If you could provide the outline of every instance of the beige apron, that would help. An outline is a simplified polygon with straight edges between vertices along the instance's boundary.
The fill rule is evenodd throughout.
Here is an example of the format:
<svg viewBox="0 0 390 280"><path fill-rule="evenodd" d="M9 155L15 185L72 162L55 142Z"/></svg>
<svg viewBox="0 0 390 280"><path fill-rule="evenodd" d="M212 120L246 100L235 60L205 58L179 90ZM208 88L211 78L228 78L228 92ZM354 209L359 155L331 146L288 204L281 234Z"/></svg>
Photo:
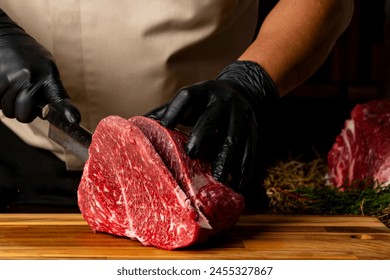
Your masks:
<svg viewBox="0 0 390 280"><path fill-rule="evenodd" d="M254 36L257 20L257 0L137 0L122 1L94 0L0 0L0 7L33 37L52 52L56 60L64 85L75 104L80 109L82 116L82 124L93 131L100 120L109 115L119 115L126 118L143 114L170 99L180 87L207 79L213 79L223 67L236 59L250 43ZM30 145L51 150L60 158L66 162L69 169L79 169L83 165L74 156L65 153L55 144L47 138L48 124L38 118L32 124L23 124L0 115L1 120Z"/></svg>

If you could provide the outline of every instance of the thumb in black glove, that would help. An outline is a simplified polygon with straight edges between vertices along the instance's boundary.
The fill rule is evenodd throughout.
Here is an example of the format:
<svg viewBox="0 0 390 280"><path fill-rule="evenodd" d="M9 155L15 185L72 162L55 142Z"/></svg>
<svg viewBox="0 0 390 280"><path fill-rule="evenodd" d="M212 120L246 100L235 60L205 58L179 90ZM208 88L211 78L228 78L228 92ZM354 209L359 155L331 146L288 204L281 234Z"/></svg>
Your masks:
<svg viewBox="0 0 390 280"><path fill-rule="evenodd" d="M71 102L62 84L58 70L53 58L49 51L42 46L14 22L0 9L0 108L5 116L11 118L16 118L18 121L26 123L30 122L41 114L41 110L43 106L49 103L65 116L68 121L72 123L76 123L80 122L81 118L79 111Z"/></svg>
<svg viewBox="0 0 390 280"><path fill-rule="evenodd" d="M214 177L221 182L226 182L229 176L230 185L237 190L242 190L251 178L256 157L256 146L258 142L258 132L259 112L264 105L280 98L277 89L270 77L259 64L249 61L236 61L223 70L216 79L198 83L181 89L169 103L150 112L146 116L159 120L161 124L169 128L173 128L178 124L193 126L186 147L187 154L193 158L203 155L211 155Z"/></svg>

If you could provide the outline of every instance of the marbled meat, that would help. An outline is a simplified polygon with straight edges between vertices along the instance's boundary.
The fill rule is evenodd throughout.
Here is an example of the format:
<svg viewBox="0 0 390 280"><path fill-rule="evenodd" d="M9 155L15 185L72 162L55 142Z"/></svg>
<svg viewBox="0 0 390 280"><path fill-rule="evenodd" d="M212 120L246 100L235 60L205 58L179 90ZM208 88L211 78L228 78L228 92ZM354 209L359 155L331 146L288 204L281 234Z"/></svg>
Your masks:
<svg viewBox="0 0 390 280"><path fill-rule="evenodd" d="M374 100L363 104L359 104L355 106L351 113L351 118L347 120L341 134L337 136L336 141L328 154L328 170L330 182L337 187L342 187L350 185L356 181L369 180L384 185L390 184L390 99L383 99L379 100Z"/></svg>
<svg viewBox="0 0 390 280"><path fill-rule="evenodd" d="M127 120L117 116L109 116L101 121L95 131L89 151L89 158L85 165L78 192L79 206L84 218L94 232L103 232L138 240L144 245L149 245L168 250L189 246L205 240L211 235L235 225L244 207L243 197L228 187L218 182L211 176L209 164L200 160L191 160L186 154L183 147L187 136L178 131L166 129L154 120L139 116Z"/></svg>

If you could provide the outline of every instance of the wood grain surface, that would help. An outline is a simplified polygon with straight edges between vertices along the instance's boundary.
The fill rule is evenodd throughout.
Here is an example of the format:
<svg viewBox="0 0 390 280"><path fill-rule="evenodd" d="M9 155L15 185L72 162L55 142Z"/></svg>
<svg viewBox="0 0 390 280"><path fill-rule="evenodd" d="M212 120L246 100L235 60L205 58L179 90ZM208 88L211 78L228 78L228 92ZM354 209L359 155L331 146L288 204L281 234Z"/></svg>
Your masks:
<svg viewBox="0 0 390 280"><path fill-rule="evenodd" d="M267 215L243 215L236 226L229 230L211 238L205 243L189 248L172 251L167 251L151 247L142 246L139 242L102 233L93 233L80 214L0 214L0 259L177 259L314 259L318 260L327 259L390 259L390 230L377 219L372 217L357 216L289 216Z"/></svg>

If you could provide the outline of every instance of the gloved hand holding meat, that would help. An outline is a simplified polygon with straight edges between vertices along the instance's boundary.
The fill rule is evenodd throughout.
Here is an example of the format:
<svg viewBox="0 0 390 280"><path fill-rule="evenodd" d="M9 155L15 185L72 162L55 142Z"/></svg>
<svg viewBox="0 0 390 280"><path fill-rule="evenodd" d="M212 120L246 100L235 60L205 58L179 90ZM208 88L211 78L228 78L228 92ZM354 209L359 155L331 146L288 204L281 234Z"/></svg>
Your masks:
<svg viewBox="0 0 390 280"><path fill-rule="evenodd" d="M30 122L41 114L41 108L46 104L50 103L72 123L79 123L81 118L79 111L71 102L62 84L58 70L51 53L30 36L4 13L0 9L0 100L1 98L0 108L5 116L11 118L16 118L18 121L26 123Z"/></svg>
<svg viewBox="0 0 390 280"><path fill-rule="evenodd" d="M148 118L134 117L128 120L117 117L109 117L102 120L95 131L78 193L80 209L91 228L95 231L101 231L137 239L144 244L166 249L173 249L189 246L203 241L210 236L230 227L236 223L244 207L243 197L214 179L224 182L228 174L233 175L232 183L240 189L251 175L255 160L258 129L257 124L258 118L257 114L263 103L277 99L278 95L276 87L263 69L257 63L246 61L237 61L223 70L216 80L199 83L180 90L170 103L149 113L148 116L159 120L160 124ZM208 162L203 159L190 160L186 153L194 159L213 150L217 151L213 156L213 176L211 176ZM173 128L179 123L194 126L190 138L177 131L163 127ZM126 205L126 207L118 207L113 205Z"/></svg>
<svg viewBox="0 0 390 280"><path fill-rule="evenodd" d="M264 69L254 62L246 61L236 61L224 69L216 79L202 82L179 90L173 100L167 104L150 112L146 115L160 121L161 124L169 128L173 128L178 124L193 126L189 139L186 145L186 153L193 158L211 155L213 166L213 175L218 181L225 182L230 177L230 185L237 190L243 189L252 175L256 152L258 135L259 112L263 103L275 100L279 97L277 89L273 82Z"/></svg>

